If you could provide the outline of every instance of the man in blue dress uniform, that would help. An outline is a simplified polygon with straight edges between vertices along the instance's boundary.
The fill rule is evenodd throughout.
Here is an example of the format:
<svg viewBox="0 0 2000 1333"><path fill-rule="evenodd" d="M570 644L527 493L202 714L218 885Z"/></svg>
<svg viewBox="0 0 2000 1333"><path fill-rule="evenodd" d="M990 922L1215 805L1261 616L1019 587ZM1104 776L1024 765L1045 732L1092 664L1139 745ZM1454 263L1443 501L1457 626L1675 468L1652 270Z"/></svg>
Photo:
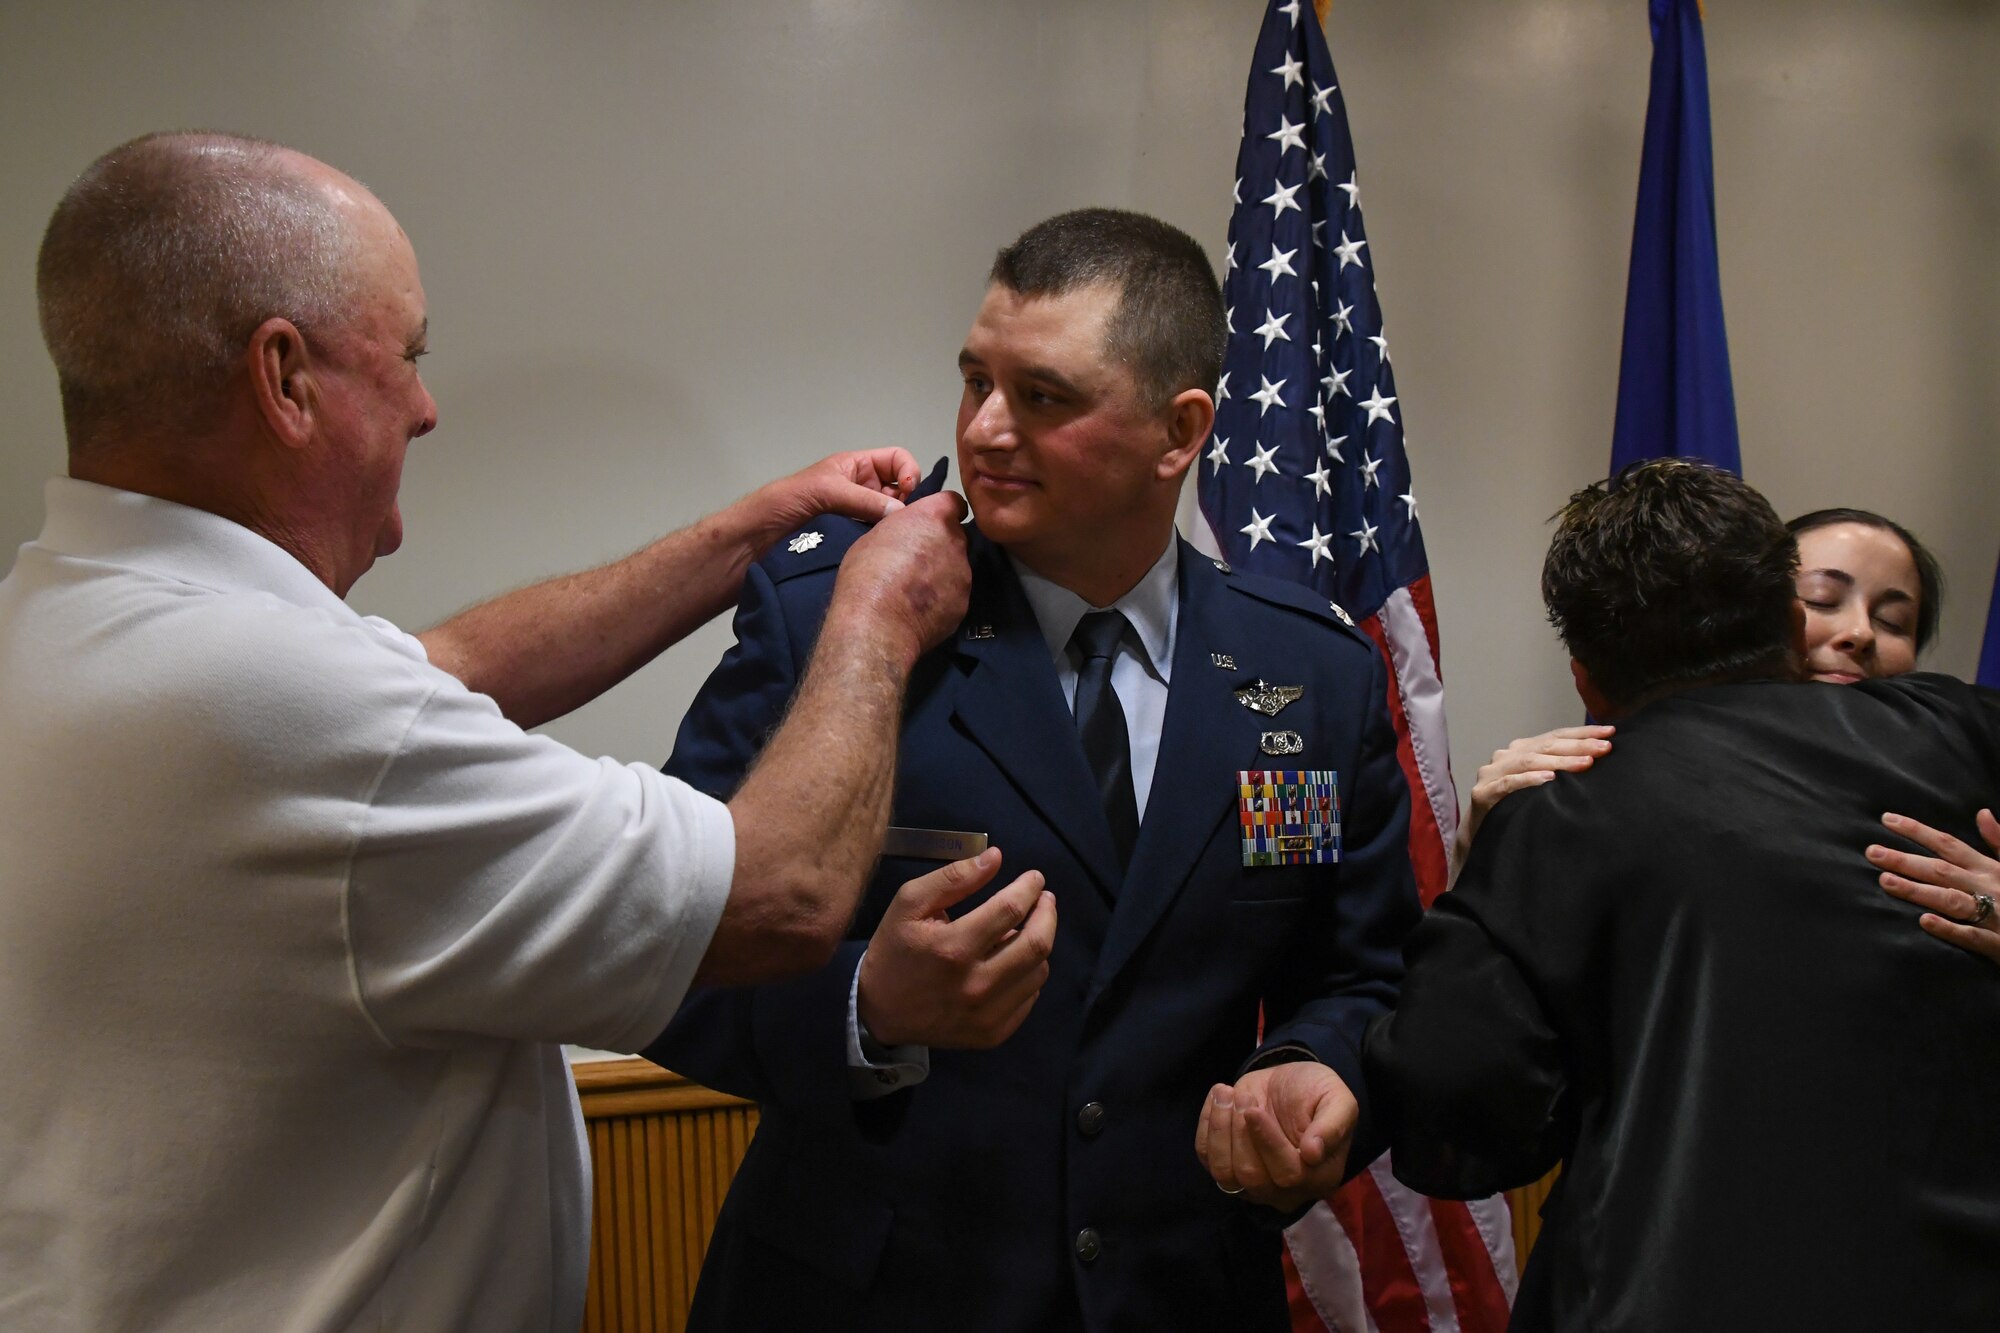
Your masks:
<svg viewBox="0 0 2000 1333"><path fill-rule="evenodd" d="M1279 1224L1370 1161L1381 1145L1358 1055L1365 1027L1394 1000L1402 938L1418 914L1406 849L1407 805L1378 653L1335 606L1298 586L1231 572L1175 538L1177 493L1209 433L1226 334L1215 274L1194 240L1134 213L1086 209L1041 223L1001 252L959 360L964 386L957 426L959 474L974 514L972 606L958 634L918 665L905 714L890 839L864 906L832 964L798 982L697 993L648 1054L682 1073L760 1103L762 1124L726 1202L695 1299L695 1328L1055 1330L1286 1328ZM824 519L785 542L749 575L732 648L687 714L668 771L715 793L739 783L797 687L840 563L860 525ZM1266 1140L1221 1137L1195 1144L1208 1094L1279 1129Z"/></svg>

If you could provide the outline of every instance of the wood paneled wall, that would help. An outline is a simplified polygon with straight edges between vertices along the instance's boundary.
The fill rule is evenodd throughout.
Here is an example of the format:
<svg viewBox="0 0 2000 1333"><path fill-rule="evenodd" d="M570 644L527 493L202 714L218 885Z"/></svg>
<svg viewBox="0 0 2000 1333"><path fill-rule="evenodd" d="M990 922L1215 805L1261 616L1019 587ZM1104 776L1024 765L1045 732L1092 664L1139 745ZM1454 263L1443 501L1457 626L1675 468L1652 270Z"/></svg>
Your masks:
<svg viewBox="0 0 2000 1333"><path fill-rule="evenodd" d="M696 1278L729 1182L746 1151L758 1117L753 1104L696 1085L645 1060L633 1059L578 1063L574 1068L592 1153L594 1186L592 1242L584 1333L680 1333L684 1328Z"/></svg>

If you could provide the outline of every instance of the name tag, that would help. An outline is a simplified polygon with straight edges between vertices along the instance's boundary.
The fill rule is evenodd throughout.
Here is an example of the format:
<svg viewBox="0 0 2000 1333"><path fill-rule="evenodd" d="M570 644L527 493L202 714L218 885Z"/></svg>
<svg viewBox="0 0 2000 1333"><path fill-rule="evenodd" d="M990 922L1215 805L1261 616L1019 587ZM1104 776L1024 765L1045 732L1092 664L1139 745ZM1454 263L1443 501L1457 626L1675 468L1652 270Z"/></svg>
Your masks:
<svg viewBox="0 0 2000 1333"><path fill-rule="evenodd" d="M966 859L977 855L988 847L989 839L986 833L890 826L886 831L882 852L884 856L951 861Z"/></svg>
<svg viewBox="0 0 2000 1333"><path fill-rule="evenodd" d="M1337 772L1330 770L1242 770L1237 773L1242 857L1243 866L1330 864L1340 861L1340 826Z"/></svg>

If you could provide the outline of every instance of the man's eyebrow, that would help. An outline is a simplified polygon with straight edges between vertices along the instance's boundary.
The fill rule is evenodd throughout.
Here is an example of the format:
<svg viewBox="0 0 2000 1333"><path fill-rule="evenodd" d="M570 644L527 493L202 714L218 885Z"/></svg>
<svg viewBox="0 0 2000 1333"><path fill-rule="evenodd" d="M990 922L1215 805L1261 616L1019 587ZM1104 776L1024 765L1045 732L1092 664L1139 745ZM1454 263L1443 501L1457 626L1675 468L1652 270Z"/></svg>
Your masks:
<svg viewBox="0 0 2000 1333"><path fill-rule="evenodd" d="M1082 396L1083 390L1067 377L1051 368L1037 365L1023 367L1021 374L1022 378L1038 381L1055 388L1062 393L1072 396Z"/></svg>
<svg viewBox="0 0 2000 1333"><path fill-rule="evenodd" d="M962 368L983 365L982 361L968 348L962 348L958 354L957 363Z"/></svg>
<svg viewBox="0 0 2000 1333"><path fill-rule="evenodd" d="M428 321L427 316L406 344L406 350L413 351L423 348L427 345L428 337Z"/></svg>

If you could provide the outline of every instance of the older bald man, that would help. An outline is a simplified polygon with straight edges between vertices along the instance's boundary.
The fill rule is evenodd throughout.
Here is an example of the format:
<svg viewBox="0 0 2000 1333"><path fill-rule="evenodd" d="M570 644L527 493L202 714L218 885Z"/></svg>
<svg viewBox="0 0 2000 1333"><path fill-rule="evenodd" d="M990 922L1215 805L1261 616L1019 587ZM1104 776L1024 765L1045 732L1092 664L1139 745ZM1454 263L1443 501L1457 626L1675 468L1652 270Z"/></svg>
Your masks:
<svg viewBox="0 0 2000 1333"><path fill-rule="evenodd" d="M403 534L396 494L406 448L438 420L416 364L426 345L426 305L411 244L378 199L345 174L276 144L179 133L122 145L88 168L55 210L39 258L40 317L62 390L70 474L48 484L46 526L0 586L0 1126L0 1326L47 1329L575 1329L581 1317L587 1247L587 1157L560 1041L629 1050L663 1028L691 982L765 980L823 962L849 918L882 835L908 667L962 615L968 580L955 499L900 505L917 471L900 449L835 456L614 564L504 596L416 637L348 609L343 595ZM745 569L775 537L826 509L881 522L848 558L808 684L760 766L725 805L642 766L590 759L523 730L587 701L732 601Z"/></svg>

